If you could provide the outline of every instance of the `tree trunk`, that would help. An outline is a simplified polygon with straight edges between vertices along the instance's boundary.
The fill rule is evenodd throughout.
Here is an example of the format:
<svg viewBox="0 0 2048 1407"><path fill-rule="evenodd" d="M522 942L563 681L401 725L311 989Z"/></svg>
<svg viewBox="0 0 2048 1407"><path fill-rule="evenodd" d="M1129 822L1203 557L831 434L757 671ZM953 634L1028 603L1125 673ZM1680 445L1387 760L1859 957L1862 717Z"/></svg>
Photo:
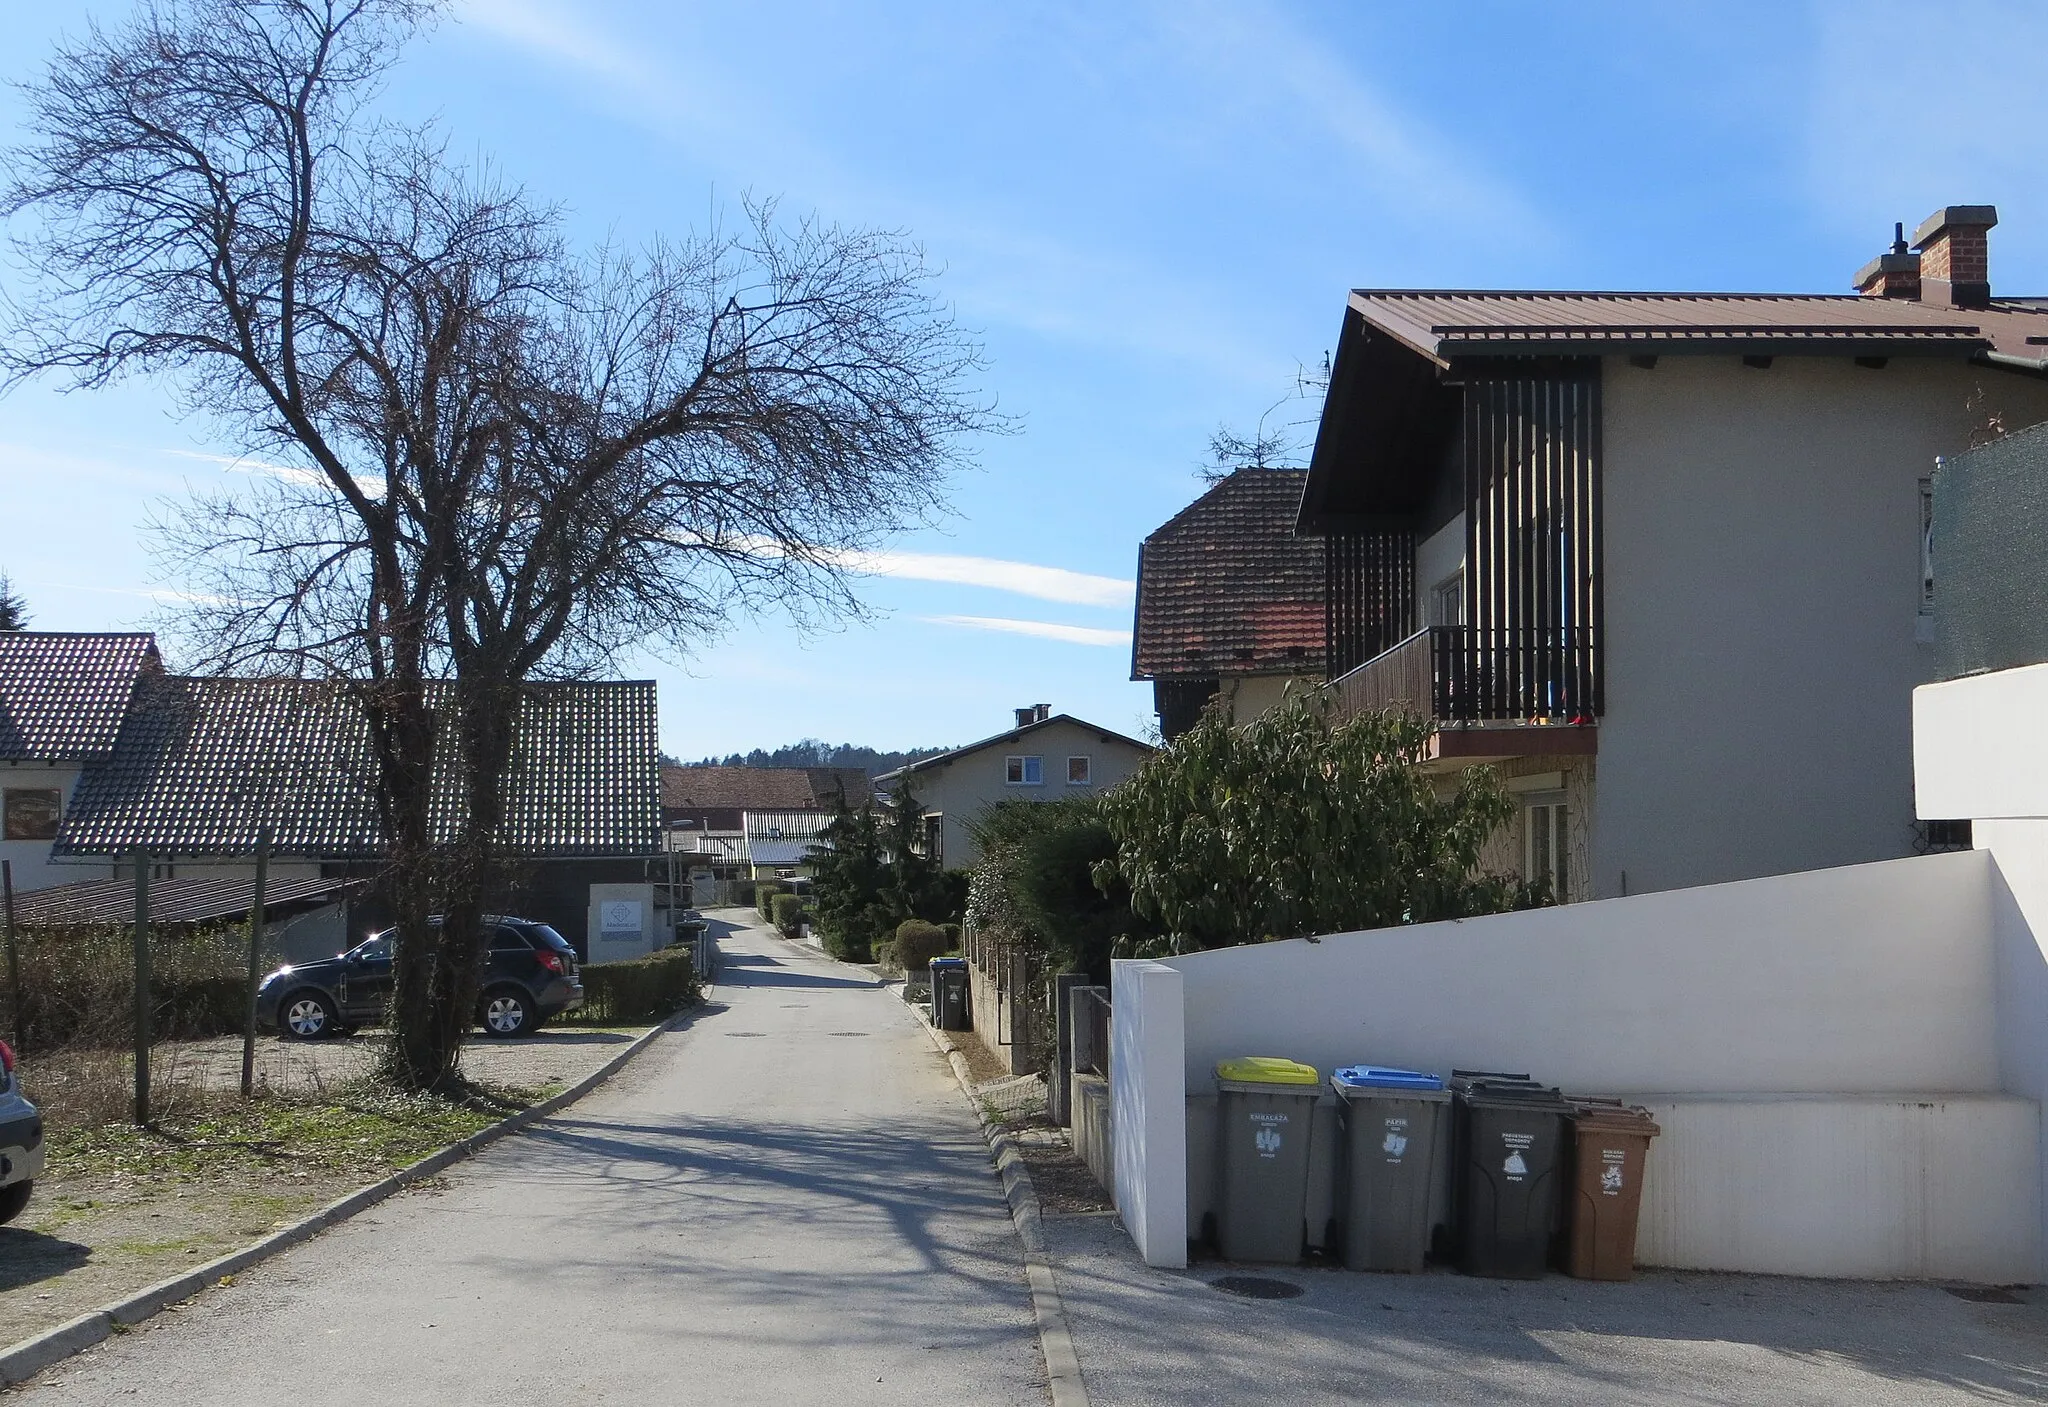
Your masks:
<svg viewBox="0 0 2048 1407"><path fill-rule="evenodd" d="M459 748L465 817L451 856L446 882L446 902L434 983L435 1004L432 1031L450 1077L456 1072L462 1043L473 1026L488 935L483 925L487 905L502 889L505 876L500 844L505 815L505 779L510 760L519 686L496 680L463 680L455 686L456 741Z"/></svg>
<svg viewBox="0 0 2048 1407"><path fill-rule="evenodd" d="M431 922L436 905L436 866L430 820L436 728L421 680L378 685L366 701L381 784L380 794L389 849L385 876L395 917L394 986L390 1019L391 1041L384 1060L387 1076L406 1089L432 1089L448 1075L448 1063L431 1038L434 974L439 937Z"/></svg>

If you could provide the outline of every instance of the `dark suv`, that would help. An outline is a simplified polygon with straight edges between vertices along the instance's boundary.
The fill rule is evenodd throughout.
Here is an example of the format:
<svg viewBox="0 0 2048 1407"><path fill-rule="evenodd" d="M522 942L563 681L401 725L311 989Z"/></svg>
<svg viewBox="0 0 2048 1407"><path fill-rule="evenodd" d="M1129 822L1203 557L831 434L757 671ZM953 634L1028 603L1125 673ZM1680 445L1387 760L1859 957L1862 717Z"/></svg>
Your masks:
<svg viewBox="0 0 2048 1407"><path fill-rule="evenodd" d="M313 1039L381 1021L392 990L394 932L388 930L333 958L278 969L264 980L258 992L258 1020L286 1039ZM527 919L494 916L485 918L487 949L476 1018L486 1035L503 1039L529 1034L549 1018L582 1005L584 995L573 947L547 924Z"/></svg>

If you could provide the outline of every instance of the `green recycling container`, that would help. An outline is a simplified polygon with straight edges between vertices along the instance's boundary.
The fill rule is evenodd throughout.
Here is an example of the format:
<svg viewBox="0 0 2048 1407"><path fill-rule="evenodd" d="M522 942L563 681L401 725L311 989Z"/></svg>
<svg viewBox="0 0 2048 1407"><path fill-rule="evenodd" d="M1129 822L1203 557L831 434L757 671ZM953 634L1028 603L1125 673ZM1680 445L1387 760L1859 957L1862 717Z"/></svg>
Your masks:
<svg viewBox="0 0 2048 1407"><path fill-rule="evenodd" d="M1225 1260L1293 1264L1301 1259L1306 1241L1307 1178L1313 1110L1321 1094L1321 1077L1314 1067L1276 1057L1247 1057L1219 1062L1216 1068L1218 1093L1217 1249Z"/></svg>

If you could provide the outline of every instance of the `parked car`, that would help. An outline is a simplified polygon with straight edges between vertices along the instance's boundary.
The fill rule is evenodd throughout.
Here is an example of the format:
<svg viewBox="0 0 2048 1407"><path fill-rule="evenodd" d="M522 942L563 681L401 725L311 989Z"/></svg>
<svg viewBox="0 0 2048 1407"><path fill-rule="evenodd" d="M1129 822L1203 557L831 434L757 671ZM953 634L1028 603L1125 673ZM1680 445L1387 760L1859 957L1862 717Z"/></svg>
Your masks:
<svg viewBox="0 0 2048 1407"><path fill-rule="evenodd" d="M387 930L332 958L279 969L264 979L258 991L258 1020L286 1039L316 1039L381 1021L392 990L394 930ZM579 1007L585 998L574 948L549 925L529 919L493 916L484 920L488 946L475 1019L487 1036L504 1039L529 1034L554 1015Z"/></svg>
<svg viewBox="0 0 2048 1407"><path fill-rule="evenodd" d="M33 1181L45 1167L44 1129L39 1110L21 1093L14 1052L4 1041L0 1041L0 1225L13 1220L27 1206L32 1193Z"/></svg>

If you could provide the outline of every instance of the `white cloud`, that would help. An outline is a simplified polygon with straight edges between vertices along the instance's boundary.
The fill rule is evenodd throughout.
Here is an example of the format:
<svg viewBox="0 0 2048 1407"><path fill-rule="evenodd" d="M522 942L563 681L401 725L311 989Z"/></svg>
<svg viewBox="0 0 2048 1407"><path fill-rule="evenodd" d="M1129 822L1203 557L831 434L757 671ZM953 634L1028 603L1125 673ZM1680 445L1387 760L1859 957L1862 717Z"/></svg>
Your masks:
<svg viewBox="0 0 2048 1407"><path fill-rule="evenodd" d="M1134 582L1029 563L973 556L883 551L833 553L835 563L853 572L923 581L977 586L1050 601L1091 606L1126 607L1134 600Z"/></svg>
<svg viewBox="0 0 2048 1407"><path fill-rule="evenodd" d="M276 464L242 457L181 450L168 450L169 455L216 464L233 472L255 475L262 474L305 487L325 487L330 483L324 474L307 468ZM384 493L386 481L382 476L354 475L355 482L367 495L380 498Z"/></svg>
<svg viewBox="0 0 2048 1407"><path fill-rule="evenodd" d="M1131 640L1130 631L1075 626L1041 621L958 615L938 615L918 618L927 623L1025 635L1087 645L1107 647L1129 647Z"/></svg>

